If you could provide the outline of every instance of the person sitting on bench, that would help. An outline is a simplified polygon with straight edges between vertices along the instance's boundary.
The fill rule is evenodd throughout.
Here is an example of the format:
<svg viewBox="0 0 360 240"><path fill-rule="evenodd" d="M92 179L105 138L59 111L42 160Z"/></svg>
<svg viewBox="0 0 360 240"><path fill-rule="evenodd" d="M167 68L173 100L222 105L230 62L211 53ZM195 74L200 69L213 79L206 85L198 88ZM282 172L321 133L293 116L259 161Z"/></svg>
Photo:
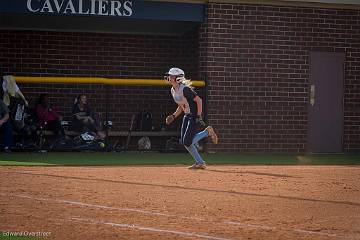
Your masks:
<svg viewBox="0 0 360 240"><path fill-rule="evenodd" d="M36 107L36 112L39 123L45 130L49 130L53 132L54 132L55 136L58 137L65 137L65 132L61 124L61 120L62 118L58 112L57 108L52 106L49 101L48 94L41 94L39 97L37 106Z"/></svg>
<svg viewBox="0 0 360 240"><path fill-rule="evenodd" d="M101 125L99 119L96 114L92 111L87 103L87 99L85 94L80 94L77 98L74 105L73 109L72 128L74 131L81 132L90 132L95 133L97 138L99 139L103 139L105 138L105 134L102 130Z"/></svg>

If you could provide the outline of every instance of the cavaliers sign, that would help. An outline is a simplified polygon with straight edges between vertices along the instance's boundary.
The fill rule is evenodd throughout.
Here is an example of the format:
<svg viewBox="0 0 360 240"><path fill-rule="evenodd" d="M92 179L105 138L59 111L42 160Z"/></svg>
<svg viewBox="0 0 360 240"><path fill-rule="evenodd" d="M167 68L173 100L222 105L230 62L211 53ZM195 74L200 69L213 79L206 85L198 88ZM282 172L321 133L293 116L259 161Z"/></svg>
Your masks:
<svg viewBox="0 0 360 240"><path fill-rule="evenodd" d="M61 15L73 14L78 15L88 15L111 16L121 16L128 17L133 15L133 1L128 0L124 1L118 0L27 0L26 5L28 11L34 13L43 13Z"/></svg>
<svg viewBox="0 0 360 240"><path fill-rule="evenodd" d="M204 4L198 3L183 3L171 1L147 0L0 0L0 14L18 14L66 16L81 16L96 17L101 16L115 18L141 19L158 20L167 20L193 22L203 22L204 18Z"/></svg>

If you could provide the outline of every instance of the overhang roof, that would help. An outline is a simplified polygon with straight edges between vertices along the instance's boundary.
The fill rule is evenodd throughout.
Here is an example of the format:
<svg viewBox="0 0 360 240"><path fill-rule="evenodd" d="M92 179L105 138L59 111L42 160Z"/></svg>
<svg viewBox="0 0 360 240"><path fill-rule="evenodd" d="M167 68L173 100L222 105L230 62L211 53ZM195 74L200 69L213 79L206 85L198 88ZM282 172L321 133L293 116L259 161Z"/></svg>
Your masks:
<svg viewBox="0 0 360 240"><path fill-rule="evenodd" d="M136 0L29 0L0 0L0 29L40 30L61 31L98 32L124 33L135 34L153 34L180 35L194 28L204 21L205 7L204 3L152 1Z"/></svg>

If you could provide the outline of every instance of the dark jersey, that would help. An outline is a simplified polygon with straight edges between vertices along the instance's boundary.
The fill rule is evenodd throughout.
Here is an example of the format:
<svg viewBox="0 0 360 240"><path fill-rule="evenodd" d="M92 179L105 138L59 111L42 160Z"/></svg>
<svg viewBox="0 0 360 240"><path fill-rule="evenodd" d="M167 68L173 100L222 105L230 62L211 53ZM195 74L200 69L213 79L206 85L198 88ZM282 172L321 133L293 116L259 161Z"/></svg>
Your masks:
<svg viewBox="0 0 360 240"><path fill-rule="evenodd" d="M3 118L8 112L9 114L9 110L8 108L2 100L0 100L0 118Z"/></svg>
<svg viewBox="0 0 360 240"><path fill-rule="evenodd" d="M75 114L81 117L88 116L92 116L92 113L89 107L86 104L81 110L79 104L75 104L73 108L72 114L73 112L74 116Z"/></svg>
<svg viewBox="0 0 360 240"><path fill-rule="evenodd" d="M180 84L179 90L175 90L174 88L171 88L171 92L174 100L177 104L183 107L185 115L186 114L190 114L197 115L197 106L195 101L194 103L194 99L197 95L197 94L194 90L189 87L185 86L184 84Z"/></svg>

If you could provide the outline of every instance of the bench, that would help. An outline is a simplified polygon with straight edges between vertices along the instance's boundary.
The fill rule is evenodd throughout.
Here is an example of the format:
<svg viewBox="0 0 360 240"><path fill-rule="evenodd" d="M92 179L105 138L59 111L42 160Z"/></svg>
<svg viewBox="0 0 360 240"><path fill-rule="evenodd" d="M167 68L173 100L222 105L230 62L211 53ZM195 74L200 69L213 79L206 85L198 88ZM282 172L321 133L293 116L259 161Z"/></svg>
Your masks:
<svg viewBox="0 0 360 240"><path fill-rule="evenodd" d="M151 140L155 146L160 144L161 146L166 145L166 141L173 138L173 137L178 138L180 137L180 131L169 131L165 130L155 131L138 131L132 130L129 138L129 131L115 131L110 128L107 131L107 136L106 141L107 143L112 142L112 144L115 148L120 142L130 142L130 136L133 147L138 138L145 137L154 138ZM55 135L52 131L41 129L38 130L39 138L36 144L41 150L45 142L46 137L51 137ZM66 136L73 137L79 136L80 132L69 130L70 123L66 121L61 121L64 128ZM15 135L19 135L19 134L15 132Z"/></svg>
<svg viewBox="0 0 360 240"><path fill-rule="evenodd" d="M131 136L146 137L175 137L180 136L180 131L167 131L164 130L160 131L131 131ZM129 131L113 131L110 129L108 129L108 137L124 137L129 135ZM74 131L73 131L66 129L70 126L70 122L66 121L62 121L62 123L61 123L65 128L65 134L69 136L74 136L79 135L79 133ZM108 120L107 124L111 129L113 122L109 121ZM50 131L45 131L45 135L49 135L54 134Z"/></svg>
<svg viewBox="0 0 360 240"><path fill-rule="evenodd" d="M154 137L167 137L176 136L180 136L180 131L132 131L131 134L131 136L138 136L143 137L141 136ZM109 131L108 136L113 137L128 136L129 132L127 131Z"/></svg>
<svg viewBox="0 0 360 240"><path fill-rule="evenodd" d="M131 131L131 136L144 137L142 136L153 137L179 137L180 135L180 131L167 131L163 130L165 131ZM108 131L108 137L124 137L128 136L129 132L127 131L110 131L112 130ZM80 134L81 133L69 130L65 130L65 134L68 136L75 136ZM55 134L51 131L46 130L42 133L46 136L51 136Z"/></svg>

